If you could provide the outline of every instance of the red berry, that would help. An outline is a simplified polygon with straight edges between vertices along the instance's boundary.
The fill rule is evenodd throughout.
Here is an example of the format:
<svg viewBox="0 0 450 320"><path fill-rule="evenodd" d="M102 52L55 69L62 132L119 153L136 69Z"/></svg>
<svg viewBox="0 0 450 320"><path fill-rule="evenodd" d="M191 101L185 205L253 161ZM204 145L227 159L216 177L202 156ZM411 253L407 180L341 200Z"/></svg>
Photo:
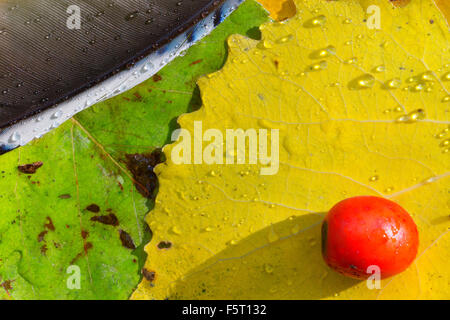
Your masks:
<svg viewBox="0 0 450 320"><path fill-rule="evenodd" d="M371 196L361 196L344 200L335 205L328 213L322 225L322 252L325 262L336 271L350 277L360 279L367 279L371 274L367 269L371 266L376 266L380 268L382 278L386 278L404 271L414 260L417 254L419 242L418 230L411 216L399 205L389 200Z"/></svg>

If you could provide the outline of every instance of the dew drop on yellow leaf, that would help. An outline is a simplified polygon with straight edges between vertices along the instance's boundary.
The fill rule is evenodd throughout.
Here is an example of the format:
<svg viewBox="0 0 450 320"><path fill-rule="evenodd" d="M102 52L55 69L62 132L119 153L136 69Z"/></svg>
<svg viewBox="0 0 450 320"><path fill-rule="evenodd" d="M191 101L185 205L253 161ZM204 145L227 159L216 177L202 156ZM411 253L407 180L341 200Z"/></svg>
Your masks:
<svg viewBox="0 0 450 320"><path fill-rule="evenodd" d="M280 171L275 175L260 175L261 165L176 165L171 154L177 143L165 147L168 162L155 168L161 184L156 205L146 220L155 232L146 249L148 256L146 268L157 273L154 281L143 280L133 295L133 299L321 299L450 298L450 292L450 157L449 147L450 103L450 76L449 30L445 19L432 0L414 1L398 9L385 0L370 0L381 9L381 29L368 29L366 22L368 17L363 3L355 0L322 2L307 0L296 0L297 16L284 22L262 25L262 41L257 41L238 36L229 38L230 55L228 62L222 70L199 81L204 106L198 111L179 118L180 126L194 133L194 121L201 121L204 129L279 129ZM402 274L382 281L382 290L370 290L365 283L346 278L330 270L322 260L320 246L320 225L325 213L339 200L358 195L384 196L397 202L410 212L420 231L419 256L410 268ZM161 242L173 244L169 249L158 249ZM174 225L180 229L179 233L172 232Z"/></svg>

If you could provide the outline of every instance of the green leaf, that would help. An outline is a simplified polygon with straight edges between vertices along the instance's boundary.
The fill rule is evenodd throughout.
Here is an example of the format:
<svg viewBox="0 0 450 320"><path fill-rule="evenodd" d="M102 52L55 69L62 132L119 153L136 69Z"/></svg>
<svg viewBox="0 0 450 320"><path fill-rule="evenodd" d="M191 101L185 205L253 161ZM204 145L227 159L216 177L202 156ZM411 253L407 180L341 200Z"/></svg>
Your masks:
<svg viewBox="0 0 450 320"><path fill-rule="evenodd" d="M144 216L153 205L152 195L144 196L146 184L155 182L147 168L151 152L167 143L171 132L176 126L176 119L180 114L199 108L200 102L196 82L199 76L215 71L221 67L226 58L225 38L234 32L258 37L258 26L268 19L265 11L254 1L247 1L209 36L165 68L155 77L122 95L88 109L41 139L0 158L0 298L13 299L126 299L139 282L145 257L143 246L151 239L150 231L145 227ZM81 289L68 289L67 282L77 275L67 268L76 264L80 269ZM18 171L18 165L44 163L33 175ZM135 169L137 177L128 168Z"/></svg>

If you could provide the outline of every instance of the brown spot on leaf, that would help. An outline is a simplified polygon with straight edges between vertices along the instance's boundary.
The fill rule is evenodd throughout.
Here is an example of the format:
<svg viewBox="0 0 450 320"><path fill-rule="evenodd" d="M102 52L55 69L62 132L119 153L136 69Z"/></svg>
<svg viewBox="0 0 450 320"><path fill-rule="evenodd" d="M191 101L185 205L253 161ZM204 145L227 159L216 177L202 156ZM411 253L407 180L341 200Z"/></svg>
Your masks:
<svg viewBox="0 0 450 320"><path fill-rule="evenodd" d="M36 173L37 169L38 169L43 166L43 162L34 162L34 163L22 165L19 165L18 168L19 171L26 174L32 174Z"/></svg>
<svg viewBox="0 0 450 320"><path fill-rule="evenodd" d="M38 236L38 242L41 242L45 240L45 235L49 232L46 230L42 231Z"/></svg>
<svg viewBox="0 0 450 320"><path fill-rule="evenodd" d="M100 208L99 206L95 204L92 204L88 206L87 205L86 210L87 210L91 212L96 213L100 212Z"/></svg>
<svg viewBox="0 0 450 320"><path fill-rule="evenodd" d="M43 225L45 226L44 227L51 231L55 231L55 229L52 219L49 217L45 218L47 219L47 223Z"/></svg>
<svg viewBox="0 0 450 320"><path fill-rule="evenodd" d="M14 283L14 280L7 280L3 282L0 285L7 293L9 296L9 291L11 291L13 289L12 284L13 281Z"/></svg>
<svg viewBox="0 0 450 320"><path fill-rule="evenodd" d="M160 249L170 249L172 247L172 243L168 241L162 241L156 246Z"/></svg>
<svg viewBox="0 0 450 320"><path fill-rule="evenodd" d="M76 261L83 256L83 253L78 253L76 257L73 259L72 260L70 263L71 265L75 264Z"/></svg>
<svg viewBox="0 0 450 320"><path fill-rule="evenodd" d="M153 282L156 278L156 272L152 271L147 270L149 269L143 268L142 270L142 274L147 281Z"/></svg>
<svg viewBox="0 0 450 320"><path fill-rule="evenodd" d="M63 199L70 199L71 197L71 195L69 194L63 194L59 196L58 197L58 198Z"/></svg>
<svg viewBox="0 0 450 320"><path fill-rule="evenodd" d="M48 249L46 244L45 244L41 247L40 251L42 255L46 255L46 253Z"/></svg>
<svg viewBox="0 0 450 320"><path fill-rule="evenodd" d="M129 234L123 230L119 229L120 241L121 239L122 244L125 248L132 249L136 249L136 247L133 240Z"/></svg>
<svg viewBox="0 0 450 320"><path fill-rule="evenodd" d="M274 62L275 67L278 69L279 67L280 62L279 61L275 59Z"/></svg>
<svg viewBox="0 0 450 320"><path fill-rule="evenodd" d="M156 176L153 170L155 166L165 161L165 157L161 149L157 149L151 153L143 154L129 154L125 156L126 161L126 165L133 175L134 179L134 183L137 189L144 197L152 199L158 186L158 181Z"/></svg>
<svg viewBox="0 0 450 320"><path fill-rule="evenodd" d="M82 230L81 233L82 238L85 239L89 236L89 232L85 230Z"/></svg>
<svg viewBox="0 0 450 320"><path fill-rule="evenodd" d="M191 63L190 66L192 66L200 63L204 60L202 59L198 59L200 60L197 60Z"/></svg>
<svg viewBox="0 0 450 320"><path fill-rule="evenodd" d="M110 215L96 216L92 217L90 220L94 222L98 222L107 225L117 226L119 225L119 221L116 215L112 213L108 214Z"/></svg>
<svg viewBox="0 0 450 320"><path fill-rule="evenodd" d="M142 101L142 96L137 92L136 91L133 95L135 96L137 100Z"/></svg>
<svg viewBox="0 0 450 320"><path fill-rule="evenodd" d="M87 254L89 250L93 248L93 244L91 242L87 242L84 246L84 250L85 254Z"/></svg>
<svg viewBox="0 0 450 320"><path fill-rule="evenodd" d="M162 77L160 75L156 74L152 77L152 78L154 82L158 82L162 80Z"/></svg>
<svg viewBox="0 0 450 320"><path fill-rule="evenodd" d="M49 217L46 218L47 223L44 223L44 230L38 234L37 238L38 242L45 242L45 237L48 233L48 231L55 231L55 228L52 219ZM41 247L41 252L43 251ZM45 248L44 253L46 250ZM46 247L45 244L44 247Z"/></svg>
<svg viewBox="0 0 450 320"><path fill-rule="evenodd" d="M77 256L70 262L71 266L73 264L82 257L87 255L89 250L93 248L93 244L90 242L88 242L84 244L84 251L77 254Z"/></svg>

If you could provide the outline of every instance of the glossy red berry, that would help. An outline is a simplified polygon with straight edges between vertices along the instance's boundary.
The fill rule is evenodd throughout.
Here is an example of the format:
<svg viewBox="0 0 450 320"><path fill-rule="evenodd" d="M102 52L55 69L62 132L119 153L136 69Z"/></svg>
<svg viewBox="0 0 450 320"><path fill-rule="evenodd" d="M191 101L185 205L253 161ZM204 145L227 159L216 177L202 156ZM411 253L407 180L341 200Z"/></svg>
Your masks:
<svg viewBox="0 0 450 320"><path fill-rule="evenodd" d="M381 273L381 278L386 278L404 271L414 260L418 252L419 238L417 227L410 215L401 206L387 199L370 196L361 196L344 200L335 205L328 213L322 225L322 252L325 262L333 269L340 273L353 278L362 279L367 279L372 273L367 271L369 267L374 266L378 267Z"/></svg>

